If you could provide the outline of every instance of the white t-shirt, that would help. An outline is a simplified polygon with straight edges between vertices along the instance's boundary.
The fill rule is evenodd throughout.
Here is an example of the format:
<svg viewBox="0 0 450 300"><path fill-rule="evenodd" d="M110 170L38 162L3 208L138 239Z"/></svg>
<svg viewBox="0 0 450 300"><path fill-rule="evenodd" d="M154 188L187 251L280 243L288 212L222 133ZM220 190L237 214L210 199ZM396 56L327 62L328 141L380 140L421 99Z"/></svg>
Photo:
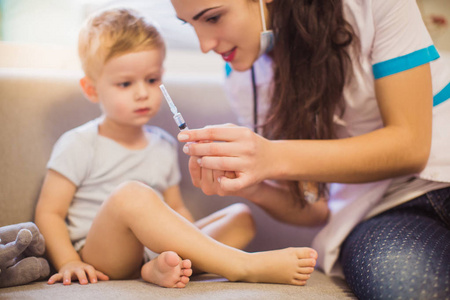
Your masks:
<svg viewBox="0 0 450 300"><path fill-rule="evenodd" d="M354 72L353 80L343 89L346 106L345 114L341 118L335 117L338 137L342 138L361 135L381 128L383 125L375 95L374 84L376 79L398 73L430 62L433 88L433 127L431 153L426 168L419 174L413 174L404 177L363 184L343 184L333 183L329 185L330 191L329 207L332 213L329 221L315 238L312 245L319 253L318 266L328 274L343 276L337 260L342 242L354 227L362 220L412 199L428 191L450 185L450 125L448 121L450 114L450 73L449 62L444 63L434 46L424 24L415 0L382 0L348 1L344 0L344 12L347 20L353 27L360 42L360 57L352 56ZM242 125L253 127L253 96L250 71L241 72L233 71L227 65L227 89L232 107L238 115ZM263 123L269 105L273 74L271 59L267 56L261 56L254 65L258 98L258 125Z"/></svg>
<svg viewBox="0 0 450 300"><path fill-rule="evenodd" d="M129 150L111 139L98 135L99 119L95 119L81 126L64 133L59 139L55 145L47 167L63 175L76 185L77 189L67 215L67 224L71 241L75 243L85 238L101 205L116 187L126 181L133 180L142 182L153 188L163 199L162 195L166 189L179 183L181 178L178 162L176 143L175 139L162 129L154 126L146 126L146 135L148 139L148 144L146 148L139 150Z"/></svg>

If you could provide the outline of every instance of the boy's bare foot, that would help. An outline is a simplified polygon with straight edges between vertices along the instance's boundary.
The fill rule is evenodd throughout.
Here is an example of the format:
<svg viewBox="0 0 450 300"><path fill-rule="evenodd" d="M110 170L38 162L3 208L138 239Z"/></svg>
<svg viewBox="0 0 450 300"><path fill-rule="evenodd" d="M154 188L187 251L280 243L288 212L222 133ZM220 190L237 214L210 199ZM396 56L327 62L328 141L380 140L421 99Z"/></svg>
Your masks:
<svg viewBox="0 0 450 300"><path fill-rule="evenodd" d="M311 274L313 272L317 257L317 252L310 248L287 248L285 249L263 252L250 253L252 259L248 260L246 275L238 280L243 281L256 282L276 283L298 285L305 285Z"/></svg>
<svg viewBox="0 0 450 300"><path fill-rule="evenodd" d="M192 275L191 262L190 260L182 260L174 251L167 251L162 253L156 258L143 265L141 271L141 275L144 280L158 285L163 287L178 288L184 288L189 281L189 277Z"/></svg>

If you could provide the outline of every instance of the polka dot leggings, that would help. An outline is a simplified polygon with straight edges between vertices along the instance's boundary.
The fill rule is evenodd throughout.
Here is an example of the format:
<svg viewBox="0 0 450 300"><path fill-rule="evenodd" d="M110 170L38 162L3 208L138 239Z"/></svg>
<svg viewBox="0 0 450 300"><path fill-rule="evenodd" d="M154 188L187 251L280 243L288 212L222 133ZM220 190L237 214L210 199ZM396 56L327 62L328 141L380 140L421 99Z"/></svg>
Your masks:
<svg viewBox="0 0 450 300"><path fill-rule="evenodd" d="M450 299L450 187L430 192L361 223L353 230L342 245L340 259L346 280L350 287L359 299Z"/></svg>

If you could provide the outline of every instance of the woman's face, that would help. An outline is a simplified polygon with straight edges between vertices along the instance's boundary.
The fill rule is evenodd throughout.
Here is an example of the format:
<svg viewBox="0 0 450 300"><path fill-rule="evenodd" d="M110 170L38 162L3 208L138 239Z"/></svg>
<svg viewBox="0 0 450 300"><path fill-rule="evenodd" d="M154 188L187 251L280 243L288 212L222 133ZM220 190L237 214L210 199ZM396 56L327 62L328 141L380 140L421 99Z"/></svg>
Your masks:
<svg viewBox="0 0 450 300"><path fill-rule="evenodd" d="M262 30L262 26L260 8L258 1L241 0L171 0L177 14L178 18L192 25L197 34L202 52L206 53L212 50L221 56L226 61L230 63L235 70L242 71L249 69L258 57L260 45L260 34Z"/></svg>

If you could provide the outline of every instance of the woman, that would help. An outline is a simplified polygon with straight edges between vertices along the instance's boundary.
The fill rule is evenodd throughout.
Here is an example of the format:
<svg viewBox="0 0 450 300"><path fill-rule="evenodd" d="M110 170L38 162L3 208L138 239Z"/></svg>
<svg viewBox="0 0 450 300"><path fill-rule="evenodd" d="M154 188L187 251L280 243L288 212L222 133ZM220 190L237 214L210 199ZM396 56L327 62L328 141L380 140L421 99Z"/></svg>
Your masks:
<svg viewBox="0 0 450 300"><path fill-rule="evenodd" d="M239 195L257 204L278 220L301 226L328 222L312 243L319 253L319 265L327 274L343 275L358 298L368 299L432 297L448 297L450 282L450 157L448 150L450 144L449 125L445 117L450 115L450 73L445 67L428 34L414 0L339 1L261 0L172 0L177 16L195 28L203 52L215 51L229 64L227 82L233 106L238 112L244 125L253 126L256 133L246 127L222 126L181 132L177 138L183 142L202 142L185 144L183 151L190 155L190 170L193 183L208 194Z"/></svg>

